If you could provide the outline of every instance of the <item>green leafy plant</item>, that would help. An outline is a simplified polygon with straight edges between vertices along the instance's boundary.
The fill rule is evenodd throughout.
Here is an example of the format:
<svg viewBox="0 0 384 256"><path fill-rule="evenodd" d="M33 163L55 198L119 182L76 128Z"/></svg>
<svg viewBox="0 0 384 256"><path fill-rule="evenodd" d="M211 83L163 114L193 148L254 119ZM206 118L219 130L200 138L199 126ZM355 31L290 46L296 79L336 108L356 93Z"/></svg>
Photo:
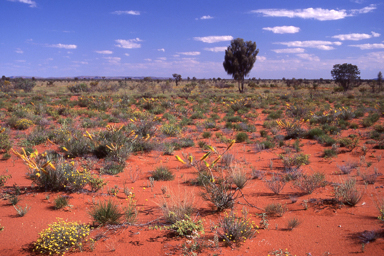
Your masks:
<svg viewBox="0 0 384 256"><path fill-rule="evenodd" d="M116 203L110 199L107 201L99 202L95 205L93 207L89 213L93 220L98 223L102 225L111 224L119 224L124 214L121 211Z"/></svg>
<svg viewBox="0 0 384 256"><path fill-rule="evenodd" d="M55 210L56 209L61 209L69 205L69 202L68 197L64 196L61 195L54 199Z"/></svg>
<svg viewBox="0 0 384 256"><path fill-rule="evenodd" d="M173 224L166 228L176 233L180 236L185 236L189 237L193 235L198 236L200 231L203 235L204 233L204 228L202 220L200 219L197 221L192 220L190 216L186 215L185 215L184 219L177 221Z"/></svg>
<svg viewBox="0 0 384 256"><path fill-rule="evenodd" d="M157 167L152 173L152 177L157 181L162 180L167 181L172 180L174 179L174 175L168 168L164 166L159 166L161 167Z"/></svg>

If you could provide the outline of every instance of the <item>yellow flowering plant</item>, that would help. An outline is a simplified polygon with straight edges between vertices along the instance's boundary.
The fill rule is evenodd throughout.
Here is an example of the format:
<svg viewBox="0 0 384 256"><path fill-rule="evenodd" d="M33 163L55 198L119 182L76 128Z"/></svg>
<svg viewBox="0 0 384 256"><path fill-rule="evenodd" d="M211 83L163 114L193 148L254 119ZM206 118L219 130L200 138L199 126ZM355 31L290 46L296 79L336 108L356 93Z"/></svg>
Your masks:
<svg viewBox="0 0 384 256"><path fill-rule="evenodd" d="M57 217L57 222L48 225L48 228L44 230L39 234L39 238L33 244L33 252L43 254L63 254L70 251L74 251L78 249L81 251L84 249L86 243L89 241L92 242L90 238L88 241L88 236L90 235L90 226L88 225L81 224L78 222L67 222Z"/></svg>

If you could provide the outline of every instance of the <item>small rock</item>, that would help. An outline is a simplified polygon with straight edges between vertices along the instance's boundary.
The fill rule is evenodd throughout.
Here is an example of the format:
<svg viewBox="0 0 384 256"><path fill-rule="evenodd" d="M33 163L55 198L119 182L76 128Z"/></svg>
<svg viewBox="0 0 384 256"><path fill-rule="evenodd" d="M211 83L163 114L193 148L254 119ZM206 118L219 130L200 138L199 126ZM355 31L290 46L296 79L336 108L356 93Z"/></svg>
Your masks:
<svg viewBox="0 0 384 256"><path fill-rule="evenodd" d="M337 226L340 228L341 228L341 225Z"/></svg>

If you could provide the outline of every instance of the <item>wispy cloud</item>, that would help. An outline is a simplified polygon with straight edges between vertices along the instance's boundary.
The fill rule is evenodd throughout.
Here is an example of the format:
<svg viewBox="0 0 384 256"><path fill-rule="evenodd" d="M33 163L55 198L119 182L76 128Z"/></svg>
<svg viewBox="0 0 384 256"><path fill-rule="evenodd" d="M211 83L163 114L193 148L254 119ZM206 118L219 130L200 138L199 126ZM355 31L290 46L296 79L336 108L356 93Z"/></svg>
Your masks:
<svg viewBox="0 0 384 256"><path fill-rule="evenodd" d="M163 48L159 49L157 49L158 51L165 52L165 49Z"/></svg>
<svg viewBox="0 0 384 256"><path fill-rule="evenodd" d="M228 49L226 48L228 47L224 46L222 47L217 47L209 48L205 48L203 49L207 51L218 52L223 52Z"/></svg>
<svg viewBox="0 0 384 256"><path fill-rule="evenodd" d="M365 39L368 39L374 37L379 37L380 35L381 34L372 31L371 34L359 33L343 34L332 36L332 38L334 38L338 39L342 41L347 40L357 41Z"/></svg>
<svg viewBox="0 0 384 256"><path fill-rule="evenodd" d="M121 59L120 57L104 57L104 59L109 60L107 61L111 64L119 64L119 63Z"/></svg>
<svg viewBox="0 0 384 256"><path fill-rule="evenodd" d="M101 51L95 51L96 53L103 54L112 54L113 52L109 50L103 50Z"/></svg>
<svg viewBox="0 0 384 256"><path fill-rule="evenodd" d="M19 48L18 48L14 51L19 54L23 54L23 50L22 50Z"/></svg>
<svg viewBox="0 0 384 256"><path fill-rule="evenodd" d="M201 41L205 43L213 43L225 41L229 41L233 40L233 37L228 35L226 36L215 36L199 37L194 37L194 40L199 41Z"/></svg>
<svg viewBox="0 0 384 256"><path fill-rule="evenodd" d="M117 47L129 49L137 48L141 48L141 44L137 43L143 41L138 38L135 39L124 40L122 39L114 40L118 43Z"/></svg>
<svg viewBox="0 0 384 256"><path fill-rule="evenodd" d="M353 15L368 13L376 9L376 5L371 5L360 9L355 9L348 11L344 9L339 10L331 9L314 8L298 9L291 10L285 9L260 9L251 11L251 13L256 13L261 14L265 17L285 17L292 18L313 19L322 21L331 20L336 20L343 19L350 16L355 16Z"/></svg>
<svg viewBox="0 0 384 256"><path fill-rule="evenodd" d="M201 20L211 19L215 18L209 15L207 15L205 16L200 17Z"/></svg>
<svg viewBox="0 0 384 256"><path fill-rule="evenodd" d="M300 53L302 54L297 54L297 56L303 59L311 61L320 61L319 57L314 55L315 54Z"/></svg>
<svg viewBox="0 0 384 256"><path fill-rule="evenodd" d="M287 47L306 48L314 48L322 50L332 50L335 48L331 46L334 45L339 46L343 43L336 41L337 42L324 41L320 41L313 40L309 41L298 41L282 42L278 42L274 44L279 44L289 46Z"/></svg>
<svg viewBox="0 0 384 256"><path fill-rule="evenodd" d="M361 50L378 49L384 49L384 45L383 43L379 44L371 44L367 43L367 44L350 45L349 46L353 47L357 47L361 49Z"/></svg>
<svg viewBox="0 0 384 256"><path fill-rule="evenodd" d="M59 44L61 43L57 44L47 45L50 47L58 48L69 49L76 49L77 47L77 45L69 44Z"/></svg>
<svg viewBox="0 0 384 256"><path fill-rule="evenodd" d="M275 49L271 51L274 51L276 53L303 53L305 50L302 48L289 48L285 49Z"/></svg>
<svg viewBox="0 0 384 256"><path fill-rule="evenodd" d="M140 12L138 11L128 10L130 11L118 11L112 12L112 14L123 15L121 14L136 15L140 15Z"/></svg>
<svg viewBox="0 0 384 256"><path fill-rule="evenodd" d="M274 33L280 34L291 33L297 33L301 30L300 29L299 27L291 26L276 26L274 27L267 27L263 28L263 30L272 31Z"/></svg>
<svg viewBox="0 0 384 256"><path fill-rule="evenodd" d="M130 56L131 55L127 53L123 54L126 56Z"/></svg>
<svg viewBox="0 0 384 256"><path fill-rule="evenodd" d="M31 7L32 8L37 6L35 1L29 0L7 0L13 2L18 2L28 4L30 8Z"/></svg>
<svg viewBox="0 0 384 256"><path fill-rule="evenodd" d="M200 55L200 52L196 51L192 51L194 52L178 52L178 54L182 55L195 56Z"/></svg>

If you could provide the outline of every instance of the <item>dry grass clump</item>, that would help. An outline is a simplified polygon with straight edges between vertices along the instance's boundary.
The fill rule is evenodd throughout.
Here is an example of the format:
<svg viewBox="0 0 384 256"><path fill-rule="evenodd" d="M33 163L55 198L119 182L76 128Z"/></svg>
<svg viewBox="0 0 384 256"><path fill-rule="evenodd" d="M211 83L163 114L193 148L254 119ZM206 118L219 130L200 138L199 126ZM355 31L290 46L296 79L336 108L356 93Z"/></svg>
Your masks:
<svg viewBox="0 0 384 256"><path fill-rule="evenodd" d="M264 182L265 186L271 190L274 194L279 194L282 190L284 187L286 183L283 179L277 176L273 176L270 180L264 180Z"/></svg>
<svg viewBox="0 0 384 256"><path fill-rule="evenodd" d="M159 206L162 212L164 217L168 222L173 224L186 218L185 216L191 216L195 208L194 205L194 194L186 191L182 192L178 188L178 191L172 190L168 188L166 189L167 197L160 198Z"/></svg>

